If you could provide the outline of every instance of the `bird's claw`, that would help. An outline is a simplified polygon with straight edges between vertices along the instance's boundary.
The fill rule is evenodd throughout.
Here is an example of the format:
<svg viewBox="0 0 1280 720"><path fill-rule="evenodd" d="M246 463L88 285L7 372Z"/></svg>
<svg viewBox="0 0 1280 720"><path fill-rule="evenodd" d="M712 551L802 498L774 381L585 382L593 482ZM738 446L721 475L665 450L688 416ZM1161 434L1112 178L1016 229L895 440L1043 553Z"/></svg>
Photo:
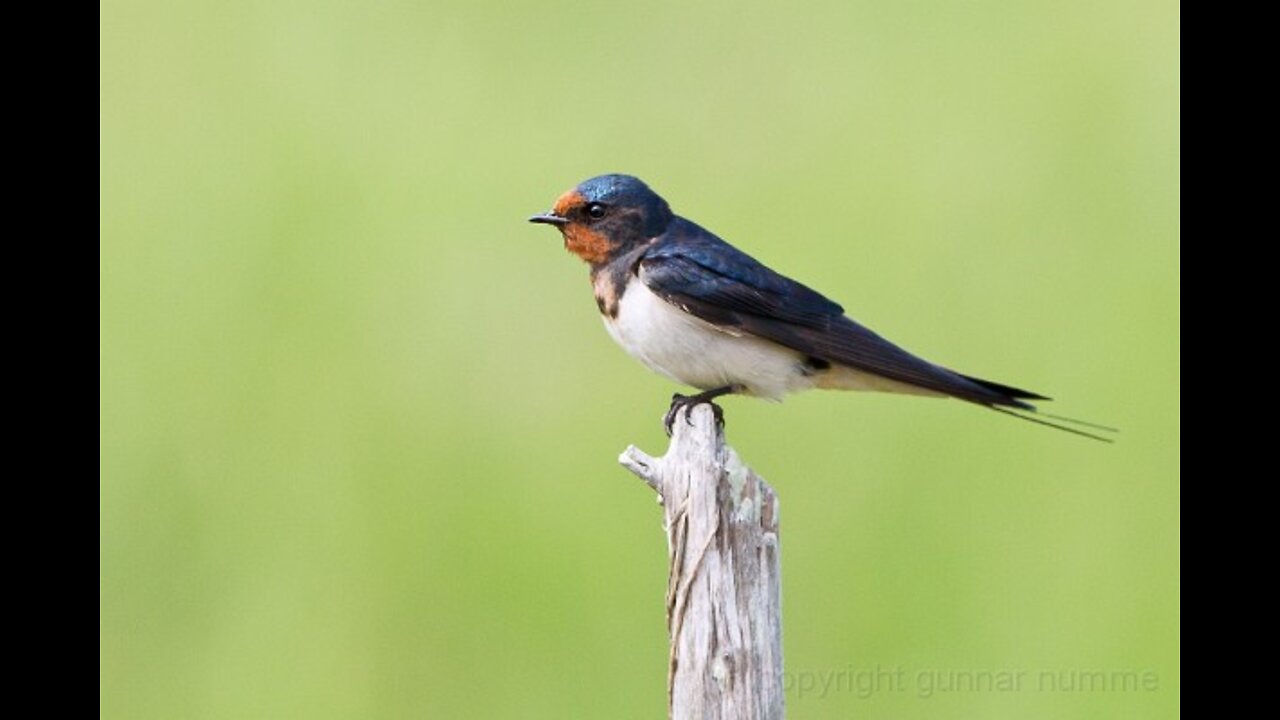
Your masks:
<svg viewBox="0 0 1280 720"><path fill-rule="evenodd" d="M673 395L670 406L663 419L664 429L668 437L672 436L674 421L683 410L686 423L690 426L693 425L690 412L694 406L705 403L711 406L717 428L724 428L724 420L723 409L711 399L701 395L687 396L678 393Z"/></svg>

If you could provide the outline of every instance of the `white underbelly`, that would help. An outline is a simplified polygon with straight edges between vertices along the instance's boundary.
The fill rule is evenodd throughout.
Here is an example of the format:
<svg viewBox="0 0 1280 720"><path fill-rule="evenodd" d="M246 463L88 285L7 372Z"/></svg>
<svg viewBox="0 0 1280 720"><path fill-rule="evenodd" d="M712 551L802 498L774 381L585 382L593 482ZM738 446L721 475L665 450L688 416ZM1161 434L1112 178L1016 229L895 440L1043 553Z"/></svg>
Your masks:
<svg viewBox="0 0 1280 720"><path fill-rule="evenodd" d="M678 382L705 390L731 385L743 386L746 394L779 400L784 394L814 387L816 379L804 364L805 356L781 345L746 334L738 334L723 330L675 307L654 294L642 281L633 278L620 300L616 317L604 317L605 325L610 334L627 352L653 370Z"/></svg>
<svg viewBox="0 0 1280 720"><path fill-rule="evenodd" d="M840 365L819 369L808 363L804 354L749 334L720 328L679 309L657 296L640 279L632 279L622 297L615 317L603 316L606 329L618 344L649 368L679 383L706 390L732 385L741 386L743 394L778 400L788 393L814 388L887 392L936 396L940 393Z"/></svg>

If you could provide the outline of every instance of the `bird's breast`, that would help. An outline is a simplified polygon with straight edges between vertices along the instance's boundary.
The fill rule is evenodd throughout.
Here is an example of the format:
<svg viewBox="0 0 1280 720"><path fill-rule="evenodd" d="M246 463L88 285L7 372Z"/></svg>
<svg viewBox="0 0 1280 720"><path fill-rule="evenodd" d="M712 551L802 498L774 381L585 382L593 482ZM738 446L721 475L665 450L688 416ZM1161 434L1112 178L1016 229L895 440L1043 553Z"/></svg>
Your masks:
<svg viewBox="0 0 1280 720"><path fill-rule="evenodd" d="M789 392L812 387L814 381L800 353L733 328L720 327L705 321L668 302L651 291L638 276L630 275L624 284L597 277L593 282L606 328L615 341L631 355L651 369L678 382L702 389L711 389L729 385L743 385L749 394L776 399Z"/></svg>
<svg viewBox="0 0 1280 720"><path fill-rule="evenodd" d="M619 277L617 273L606 267L592 276L592 283L594 295L599 310L606 320L616 318L620 309L620 301L626 289L626 276Z"/></svg>

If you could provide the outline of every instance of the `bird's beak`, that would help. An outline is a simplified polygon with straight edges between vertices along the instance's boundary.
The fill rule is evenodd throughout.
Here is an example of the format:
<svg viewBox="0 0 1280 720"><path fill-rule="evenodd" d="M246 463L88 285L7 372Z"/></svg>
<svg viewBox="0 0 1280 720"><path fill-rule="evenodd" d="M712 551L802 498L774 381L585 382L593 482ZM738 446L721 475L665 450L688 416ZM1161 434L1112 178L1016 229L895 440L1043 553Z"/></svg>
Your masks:
<svg viewBox="0 0 1280 720"><path fill-rule="evenodd" d="M554 225L558 227L562 227L569 223L569 219L550 212L540 214L534 215L528 218L528 222Z"/></svg>

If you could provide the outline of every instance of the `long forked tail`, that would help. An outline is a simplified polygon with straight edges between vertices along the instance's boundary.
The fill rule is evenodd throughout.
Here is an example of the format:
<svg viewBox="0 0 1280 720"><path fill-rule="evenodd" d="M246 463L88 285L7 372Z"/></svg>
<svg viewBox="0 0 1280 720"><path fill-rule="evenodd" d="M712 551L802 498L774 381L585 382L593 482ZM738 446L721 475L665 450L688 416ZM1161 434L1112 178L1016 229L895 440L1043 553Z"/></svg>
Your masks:
<svg viewBox="0 0 1280 720"><path fill-rule="evenodd" d="M1114 443L1115 439L1074 427L1068 425L1076 425L1110 433L1119 433L1117 428L1102 425L1072 418L1049 414L1033 409L1020 411L991 404L990 408L998 412L1027 421L1106 443Z"/></svg>
<svg viewBox="0 0 1280 720"><path fill-rule="evenodd" d="M1007 402L993 402L986 405L991 409L1020 419L1106 443L1115 443L1113 438L1080 429L1084 428L1107 433L1119 433L1117 428L1068 417L1043 412L1024 400L1051 400L1048 397L1021 389L965 375L964 378L992 392L1007 397Z"/></svg>

